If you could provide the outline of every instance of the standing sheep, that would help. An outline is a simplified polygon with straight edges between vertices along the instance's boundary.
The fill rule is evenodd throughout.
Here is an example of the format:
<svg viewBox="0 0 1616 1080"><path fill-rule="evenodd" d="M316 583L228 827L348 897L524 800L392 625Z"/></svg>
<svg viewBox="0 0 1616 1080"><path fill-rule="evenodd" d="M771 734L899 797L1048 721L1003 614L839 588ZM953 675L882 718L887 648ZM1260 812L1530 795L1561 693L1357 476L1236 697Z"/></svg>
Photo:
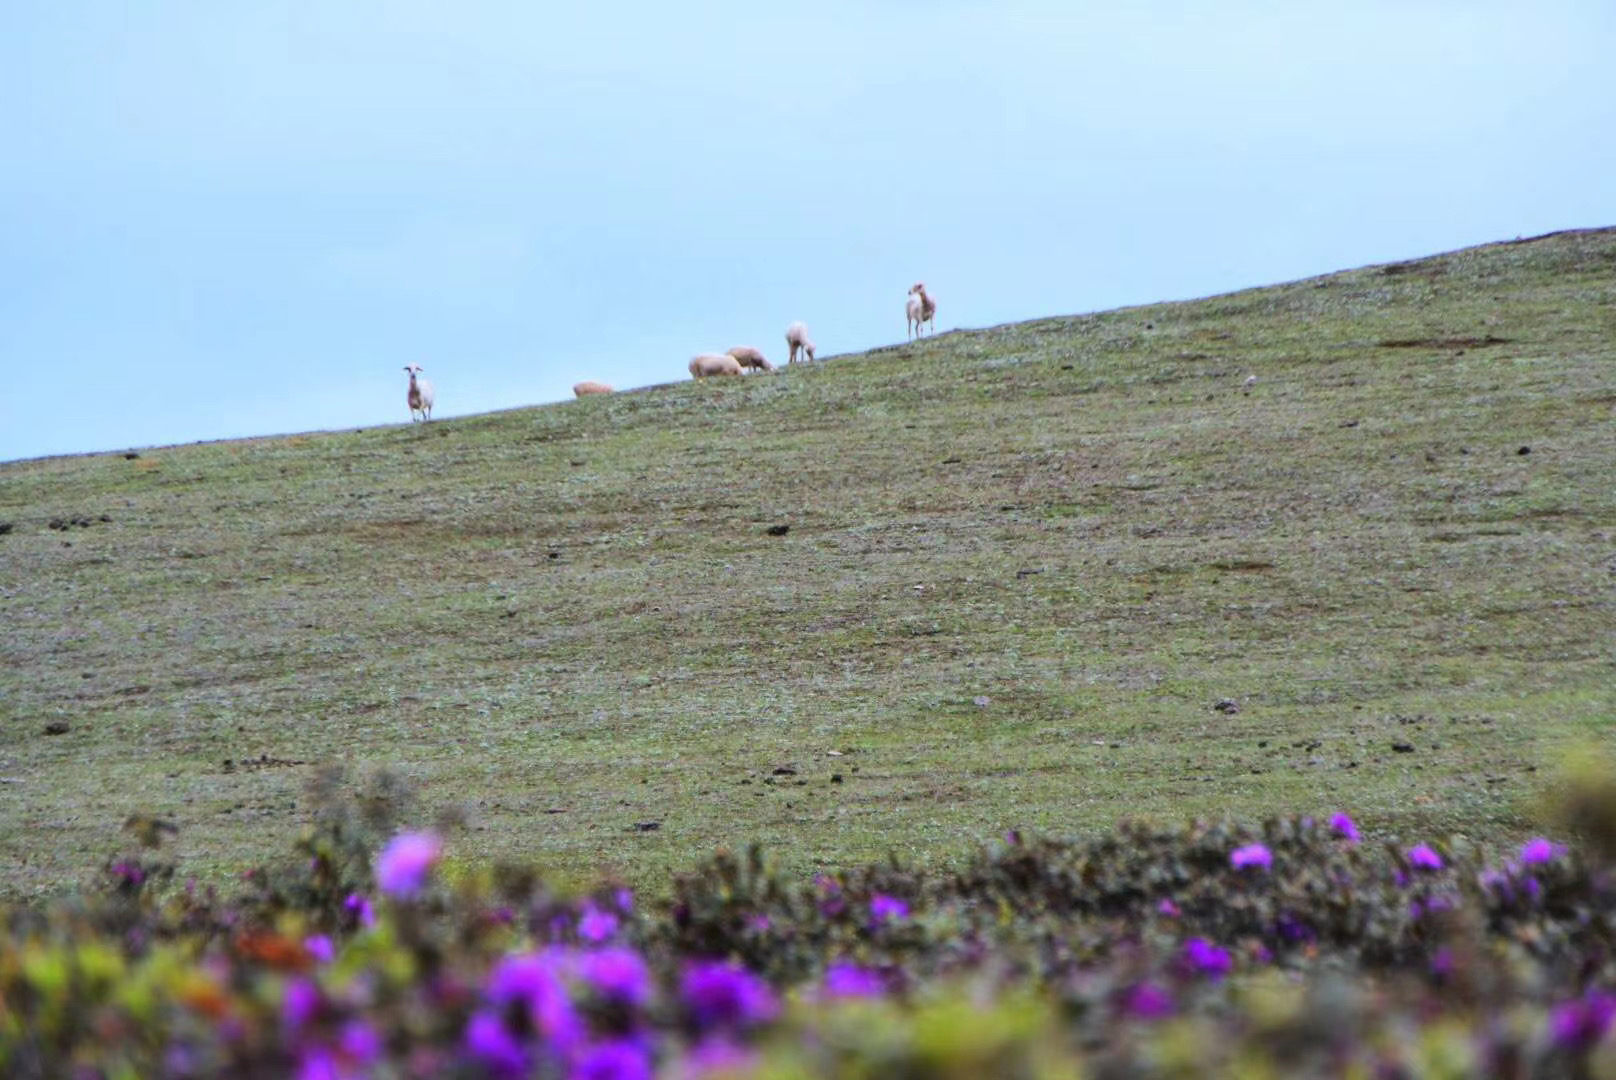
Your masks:
<svg viewBox="0 0 1616 1080"><path fill-rule="evenodd" d="M573 389L576 397L581 398L586 395L609 394L613 392L613 388L607 384L596 381L587 380L574 384Z"/></svg>
<svg viewBox="0 0 1616 1080"><path fill-rule="evenodd" d="M789 349L788 364L795 364L800 350L807 362L813 362L815 358L815 344L808 336L807 326L799 320L788 325L785 336Z"/></svg>
<svg viewBox="0 0 1616 1080"><path fill-rule="evenodd" d="M419 364L408 364L402 369L409 373L409 382L407 394L407 403L410 409L412 422L417 421L418 415L421 422L429 421L435 398L433 385L427 380L418 376L423 369Z"/></svg>
<svg viewBox="0 0 1616 1080"><path fill-rule="evenodd" d="M775 368L758 348L748 346L737 346L726 350L727 354L736 359L744 369L752 369L765 372L773 372Z"/></svg>
<svg viewBox="0 0 1616 1080"><path fill-rule="evenodd" d="M691 359L688 370L693 378L730 375L739 376L743 374L740 363L732 356L725 354L700 354Z"/></svg>
<svg viewBox="0 0 1616 1080"><path fill-rule="evenodd" d="M928 324L935 333L935 323L936 303L929 295L923 282L918 282L909 289L909 299L906 305L907 319L906 325L912 324L914 337L920 336L923 324Z"/></svg>

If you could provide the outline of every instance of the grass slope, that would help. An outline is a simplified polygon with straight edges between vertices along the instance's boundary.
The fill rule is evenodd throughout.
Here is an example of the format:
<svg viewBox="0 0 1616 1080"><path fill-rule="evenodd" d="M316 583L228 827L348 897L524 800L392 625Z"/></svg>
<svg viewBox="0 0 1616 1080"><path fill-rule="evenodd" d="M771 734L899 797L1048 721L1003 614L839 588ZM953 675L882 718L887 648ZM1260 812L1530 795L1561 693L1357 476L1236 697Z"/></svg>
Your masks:
<svg viewBox="0 0 1616 1080"><path fill-rule="evenodd" d="M1616 423L1616 230L1559 234L1196 301L963 331L746 380L711 380L416 426L235 441L0 465L0 680L0 892L34 896L61 890L120 844L119 823L137 808L174 818L183 865L207 878L283 853L306 811L305 786L319 762L344 761L351 779L388 764L415 781L422 815L461 806L470 819L457 856L530 859L564 878L610 869L652 889L718 845L763 840L798 870L899 854L939 866L1010 826L1081 835L1119 819L1349 808L1374 836L1518 838L1562 740L1607 734L1616 692Z"/></svg>

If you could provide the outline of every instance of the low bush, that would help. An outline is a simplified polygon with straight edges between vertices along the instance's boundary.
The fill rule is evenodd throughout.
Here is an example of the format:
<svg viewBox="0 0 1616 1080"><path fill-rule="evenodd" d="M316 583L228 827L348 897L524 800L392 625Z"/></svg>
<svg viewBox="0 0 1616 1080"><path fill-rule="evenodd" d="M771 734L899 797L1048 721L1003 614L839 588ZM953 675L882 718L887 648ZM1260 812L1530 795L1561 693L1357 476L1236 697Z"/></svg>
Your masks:
<svg viewBox="0 0 1616 1080"><path fill-rule="evenodd" d="M1615 887L1602 847L1589 856L1541 838L1494 862L1464 844L1367 845L1345 815L1163 828L1132 824L1082 844L1012 834L956 872L935 875L894 861L800 882L776 873L763 851L722 852L674 882L671 899L649 911L626 889L607 883L584 895L558 896L522 867L448 874L449 829L394 831L388 814L328 801L284 865L251 872L231 898L183 882L164 852L161 822L132 821L141 848L115 857L71 904L0 911L0 1070L12 1077L593 1077L698 1076L1005 1077L1253 1075L1502 1076L1616 1075Z"/></svg>

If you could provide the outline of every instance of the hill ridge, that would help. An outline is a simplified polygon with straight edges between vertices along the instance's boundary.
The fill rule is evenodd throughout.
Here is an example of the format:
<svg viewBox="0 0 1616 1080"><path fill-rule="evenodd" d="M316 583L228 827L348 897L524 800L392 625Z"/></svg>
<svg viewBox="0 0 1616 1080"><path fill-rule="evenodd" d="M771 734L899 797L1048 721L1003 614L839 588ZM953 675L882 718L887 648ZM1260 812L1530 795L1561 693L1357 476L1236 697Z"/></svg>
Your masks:
<svg viewBox="0 0 1616 1080"><path fill-rule="evenodd" d="M1616 497L1608 481L1616 397L1616 229L1569 231L1213 297L961 331L761 377L696 382L416 425L247 439L0 464L1 719L4 729L0 862L13 893L59 890L119 845L118 824L137 808L178 821L181 857L206 878L282 851L321 763L400 772L425 815L456 807L472 825L455 843L460 858L533 857L565 875L607 868L649 885L724 843L767 842L798 870L896 853L941 866L1007 827L1080 834L1137 814L1164 818L1349 807L1373 835L1462 830L1485 841L1519 838L1530 824L1538 768L1567 740L1608 722Z"/></svg>

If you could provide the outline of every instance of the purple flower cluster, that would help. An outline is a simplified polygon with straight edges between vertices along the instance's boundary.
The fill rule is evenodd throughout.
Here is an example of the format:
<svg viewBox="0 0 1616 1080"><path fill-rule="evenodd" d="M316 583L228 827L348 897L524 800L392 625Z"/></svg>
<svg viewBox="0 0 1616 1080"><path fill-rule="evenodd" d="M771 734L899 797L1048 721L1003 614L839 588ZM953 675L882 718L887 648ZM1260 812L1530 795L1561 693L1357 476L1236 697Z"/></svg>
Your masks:
<svg viewBox="0 0 1616 1080"><path fill-rule="evenodd" d="M1560 1004L1551 1011L1549 1019L1550 1030L1556 1044L1566 1049L1576 1051L1586 1050L1604 1038L1616 1016L1616 995L1598 990L1589 992L1581 998Z"/></svg>
<svg viewBox="0 0 1616 1080"><path fill-rule="evenodd" d="M870 922L872 927L908 920L910 910L908 904L899 898L880 893L873 893L870 903Z"/></svg>
<svg viewBox="0 0 1616 1080"><path fill-rule="evenodd" d="M399 898L408 898L419 892L442 854L442 843L433 833L403 833L393 839L377 857L375 872L377 886L384 894Z"/></svg>
<svg viewBox="0 0 1616 1080"><path fill-rule="evenodd" d="M1427 871L1440 871L1445 864L1441 855L1428 845L1420 844L1408 850L1407 857L1411 866L1418 870Z"/></svg>
<svg viewBox="0 0 1616 1080"><path fill-rule="evenodd" d="M823 994L830 998L854 998L877 997L886 991L885 982L879 973L849 962L832 963L826 970L823 979Z"/></svg>
<svg viewBox="0 0 1616 1080"><path fill-rule="evenodd" d="M652 981L644 959L634 950L616 946L588 950L554 946L505 956L488 975L483 992L484 1004L469 1019L464 1036L464 1050L496 1076L511 1077L562 1069L568 1076L627 1079L653 1076L654 1048L644 1013L652 997ZM586 1005L591 1001L611 1007L616 1019L608 1029L600 1029Z"/></svg>
<svg viewBox="0 0 1616 1080"><path fill-rule="evenodd" d="M1196 937L1185 941L1181 955L1184 966L1192 973L1205 976L1215 981L1220 980L1232 970L1232 956L1227 950L1201 937Z"/></svg>
<svg viewBox="0 0 1616 1080"><path fill-rule="evenodd" d="M700 962L687 967L681 983L681 996L690 1016L699 1030L752 1028L772 1020L778 1014L779 1005L769 985L757 975L736 965L723 962Z"/></svg>
<svg viewBox="0 0 1616 1080"><path fill-rule="evenodd" d="M1235 849L1230 855L1230 865L1236 869L1253 868L1268 869L1272 866L1273 857L1269 848L1261 843L1253 843Z"/></svg>

